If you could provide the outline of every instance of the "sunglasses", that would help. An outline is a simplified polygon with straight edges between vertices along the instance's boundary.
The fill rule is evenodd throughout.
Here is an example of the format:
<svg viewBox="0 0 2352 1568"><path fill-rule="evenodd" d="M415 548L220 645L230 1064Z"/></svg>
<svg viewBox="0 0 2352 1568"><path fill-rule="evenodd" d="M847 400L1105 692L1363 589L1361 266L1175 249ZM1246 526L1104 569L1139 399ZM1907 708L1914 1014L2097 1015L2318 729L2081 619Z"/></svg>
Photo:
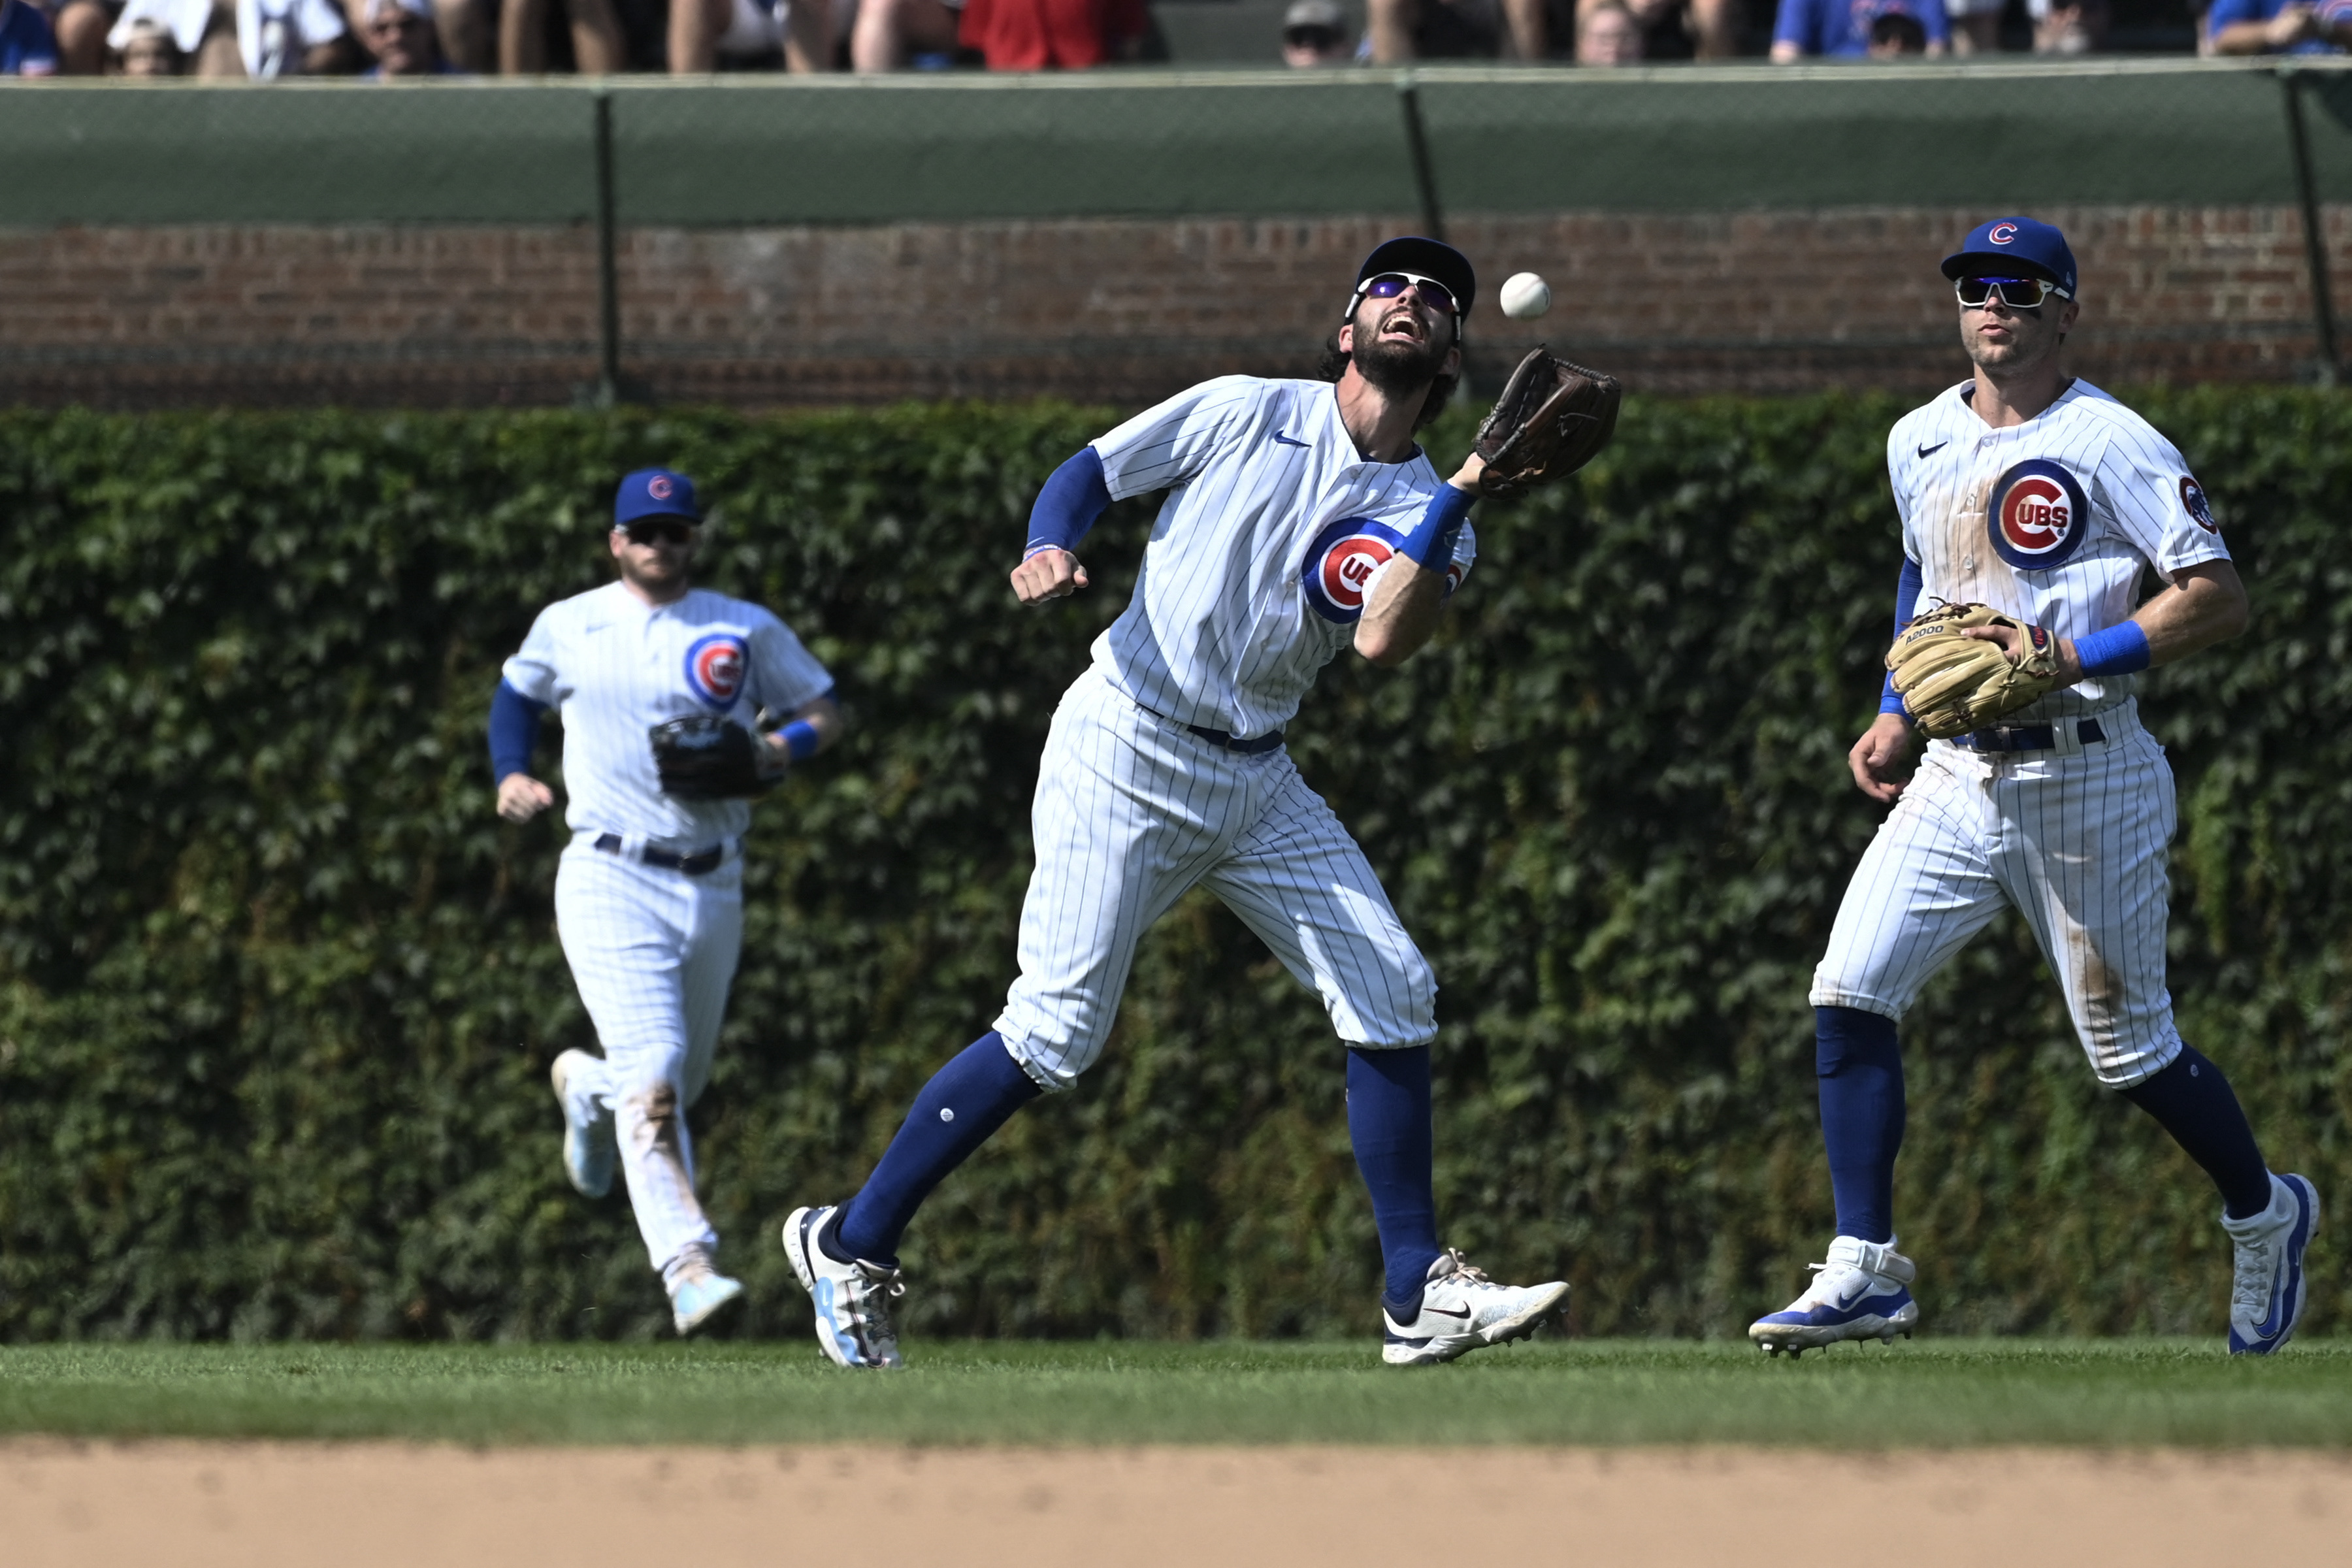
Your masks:
<svg viewBox="0 0 2352 1568"><path fill-rule="evenodd" d="M1995 293L2009 309L2022 310L2039 309L2050 297L2071 298L2067 290L2041 278L2010 278L1981 276L1963 276L1954 280L1957 297L1964 308L1983 308Z"/></svg>
<svg viewBox="0 0 2352 1568"><path fill-rule="evenodd" d="M1360 287L1359 298L1383 300L1400 297L1410 288L1418 289L1422 299L1445 313L1459 315L1459 308L1454 296L1444 285L1426 277L1402 272L1381 274L1370 279Z"/></svg>
<svg viewBox="0 0 2352 1568"><path fill-rule="evenodd" d="M628 524L624 531L630 543L645 546L658 542L677 545L687 544L694 538L694 525L679 521L639 521Z"/></svg>

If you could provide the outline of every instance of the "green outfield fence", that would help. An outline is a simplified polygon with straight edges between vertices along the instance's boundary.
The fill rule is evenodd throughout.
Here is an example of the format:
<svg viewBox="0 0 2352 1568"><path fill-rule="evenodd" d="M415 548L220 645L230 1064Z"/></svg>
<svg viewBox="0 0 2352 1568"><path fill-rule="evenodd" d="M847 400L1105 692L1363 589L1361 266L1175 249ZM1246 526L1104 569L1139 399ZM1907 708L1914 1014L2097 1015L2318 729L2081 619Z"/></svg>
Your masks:
<svg viewBox="0 0 2352 1568"><path fill-rule="evenodd" d="M1063 75L436 81L409 85L29 84L0 93L0 138L11 160L0 194L0 232L71 226L593 225L602 240L602 360L608 385L621 358L614 238L624 228L861 225L1089 217L1294 217L1417 213L1434 230L1452 215L2142 204L2202 207L2302 206L2317 333L2326 363L2336 358L2317 209L2352 190L2352 62L2004 59L1909 65L1667 67L1614 71L1452 67L1306 73L1140 68Z"/></svg>

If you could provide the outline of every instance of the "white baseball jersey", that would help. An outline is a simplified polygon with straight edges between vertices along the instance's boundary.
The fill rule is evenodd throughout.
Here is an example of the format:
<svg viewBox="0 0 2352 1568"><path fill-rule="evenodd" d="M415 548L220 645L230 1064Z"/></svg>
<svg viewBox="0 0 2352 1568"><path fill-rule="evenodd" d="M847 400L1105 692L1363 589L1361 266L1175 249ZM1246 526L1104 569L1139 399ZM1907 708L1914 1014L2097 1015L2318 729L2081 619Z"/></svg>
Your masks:
<svg viewBox="0 0 2352 1568"><path fill-rule="evenodd" d="M1888 438L1888 467L1908 557L1920 565L1927 598L1979 602L2074 640L2127 619L2137 605L2142 571L2151 565L2168 584L2180 568L2229 556L2205 497L2176 447L2111 395L2078 379L2047 411L2020 426L1995 430L1976 414L1968 398L1974 381L1963 383L1895 423ZM2095 713L2133 695L2136 677L2093 679L2050 694L2010 722Z"/></svg>
<svg viewBox="0 0 2352 1568"><path fill-rule="evenodd" d="M2055 691L2004 723L2053 725L2050 749L1990 753L1933 741L1851 880L1811 994L1813 1005L1846 1005L1899 1019L1934 973L2006 905L2021 910L2062 985L2078 1037L2100 1080L2116 1088L2138 1083L2170 1064L2181 1049L2166 982L2167 849L2176 824L2173 778L2161 749L2137 721L2133 677L2106 678ZM1887 456L1907 554L1920 565L1926 595L1983 602L2074 639L2128 619L2148 566L2168 582L2182 568L2228 556L2201 489L2171 444L2107 395L2077 380L2048 411L2019 426L1993 430L1971 408L1967 382L1896 422Z"/></svg>
<svg viewBox="0 0 2352 1568"><path fill-rule="evenodd" d="M1019 927L1020 972L995 1026L1034 1080L1064 1089L1097 1058L1108 1034L1140 934L1192 887L1208 887L1265 940L1296 978L1316 989L1342 1040L1370 1047L1416 1047L1434 1037L1434 979L1353 839L1279 747L1243 754L1191 733L1186 725L1253 740L1286 724L1318 670L1349 642L1376 581L1444 481L1418 449L1401 464L1369 463L1357 451L1328 382L1213 379L1120 426L1094 443L1115 499L1168 487L1132 602L1094 647L1094 664L1063 699L1043 758L1032 819L1038 854ZM1465 524L1448 571L1449 587L1467 573L1475 541Z"/></svg>
<svg viewBox="0 0 2352 1568"><path fill-rule="evenodd" d="M547 607L502 675L526 699L561 706L571 843L559 864L555 891L559 937L604 1055L599 1067L580 1073L572 1089L614 1115L621 1171L651 1264L663 1270L688 1247L715 1247L718 1238L696 1196L692 1145L684 1113L705 1088L741 939L741 867L731 847L749 825L748 801L678 801L662 794L647 731L666 720L708 711L751 723L760 708L791 711L831 689L829 674L777 617L761 607L698 588L667 605L648 605L618 581ZM647 845L684 854L727 846L725 862L697 877L634 858ZM622 837L625 855L597 850L593 842L606 833Z"/></svg>
<svg viewBox="0 0 2352 1568"><path fill-rule="evenodd" d="M1124 423L1093 443L1114 500L1171 489L1155 522L1132 603L1094 645L1094 658L1114 688L1152 712L1247 739L1285 726L1319 670L1350 640L1375 579L1444 481L1419 449L1400 464L1372 463L1360 455L1343 423L1331 383L1232 377L1210 380ZM1475 555L1475 533L1464 525L1447 576L1457 584Z"/></svg>
<svg viewBox="0 0 2352 1568"><path fill-rule="evenodd" d="M652 726L694 713L717 713L749 724L761 707L786 713L826 694L833 679L788 627L765 608L699 588L669 604L649 606L617 582L551 605L537 617L520 650L503 668L505 681L526 699L562 707L568 823L577 833L612 833L667 848L689 851L740 837L750 824L748 801L682 801L662 795L648 736Z"/></svg>

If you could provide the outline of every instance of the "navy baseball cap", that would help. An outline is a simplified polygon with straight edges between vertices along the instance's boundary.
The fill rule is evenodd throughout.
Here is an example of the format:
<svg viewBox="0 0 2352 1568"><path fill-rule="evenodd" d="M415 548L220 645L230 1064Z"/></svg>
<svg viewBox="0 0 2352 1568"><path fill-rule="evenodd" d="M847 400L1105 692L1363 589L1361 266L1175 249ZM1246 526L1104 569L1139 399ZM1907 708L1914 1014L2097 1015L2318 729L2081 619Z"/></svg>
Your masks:
<svg viewBox="0 0 2352 1568"><path fill-rule="evenodd" d="M684 475L664 468L647 468L630 473L621 480L614 500L614 528L621 528L636 520L650 516L675 516L698 525L701 520L693 482Z"/></svg>
<svg viewBox="0 0 2352 1568"><path fill-rule="evenodd" d="M1453 293L1459 306L1457 322L1467 316L1476 296L1475 270L1464 254L1439 240L1420 237L1402 237L1383 242L1368 256L1357 274L1356 285L1342 318L1351 318L1368 280L1383 273L1401 272L1433 278Z"/></svg>
<svg viewBox="0 0 2352 1568"><path fill-rule="evenodd" d="M2076 262L2062 232L2054 226L2021 216L1994 219L1972 228L1957 251L1943 261L1941 270L1948 279L1993 267L2024 265L2053 281L2071 299L2076 292Z"/></svg>

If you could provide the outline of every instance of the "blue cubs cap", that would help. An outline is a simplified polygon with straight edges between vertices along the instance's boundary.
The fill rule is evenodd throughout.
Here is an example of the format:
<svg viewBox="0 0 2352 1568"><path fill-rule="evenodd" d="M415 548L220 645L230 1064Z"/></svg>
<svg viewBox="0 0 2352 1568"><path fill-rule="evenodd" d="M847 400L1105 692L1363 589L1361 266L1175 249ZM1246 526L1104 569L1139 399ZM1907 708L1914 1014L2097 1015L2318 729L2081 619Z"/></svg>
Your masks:
<svg viewBox="0 0 2352 1568"><path fill-rule="evenodd" d="M2054 226L2021 216L1993 219L1971 230L1955 253L1943 260L1941 270L1948 279L1958 279L1964 273L2006 265L2014 267L2021 263L2053 281L2070 298L2076 294L2076 262L2062 232Z"/></svg>
<svg viewBox="0 0 2352 1568"><path fill-rule="evenodd" d="M647 468L630 473L621 480L614 500L614 528L621 528L636 520L650 516L675 516L698 525L701 520L693 482L685 476L665 468Z"/></svg>
<svg viewBox="0 0 2352 1568"><path fill-rule="evenodd" d="M1365 283L1383 273L1401 272L1433 278L1453 293L1459 306L1458 322L1468 315L1476 295L1475 272L1466 256L1442 241L1421 237L1402 237L1383 242L1368 256L1359 271L1345 316L1351 317L1361 298Z"/></svg>

